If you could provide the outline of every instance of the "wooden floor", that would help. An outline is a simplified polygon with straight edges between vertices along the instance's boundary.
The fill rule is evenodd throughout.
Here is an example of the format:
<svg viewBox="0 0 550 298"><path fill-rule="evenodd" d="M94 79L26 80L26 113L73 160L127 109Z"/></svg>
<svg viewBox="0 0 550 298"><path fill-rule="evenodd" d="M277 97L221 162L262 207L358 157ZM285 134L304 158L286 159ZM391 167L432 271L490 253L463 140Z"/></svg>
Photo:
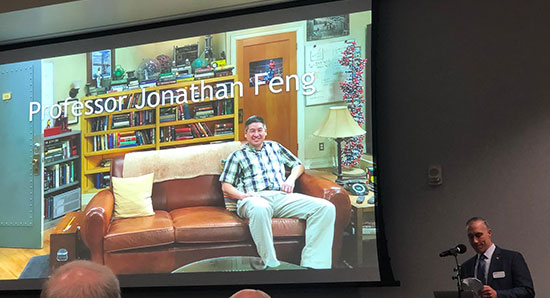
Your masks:
<svg viewBox="0 0 550 298"><path fill-rule="evenodd" d="M44 241L42 249L33 249L11 248L0 248L0 280L4 279L17 279L25 267L28 261L34 256L49 254L50 242L50 235L53 229L54 228L44 231L43 237Z"/></svg>

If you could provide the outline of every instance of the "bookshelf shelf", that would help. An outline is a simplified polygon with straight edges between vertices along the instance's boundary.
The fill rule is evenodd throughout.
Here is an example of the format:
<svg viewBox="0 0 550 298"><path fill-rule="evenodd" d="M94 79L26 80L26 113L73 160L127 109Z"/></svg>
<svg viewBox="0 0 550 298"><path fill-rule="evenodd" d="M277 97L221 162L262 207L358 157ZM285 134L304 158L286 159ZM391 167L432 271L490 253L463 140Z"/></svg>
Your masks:
<svg viewBox="0 0 550 298"><path fill-rule="evenodd" d="M124 109L108 113L84 115L81 122L82 134L81 138L82 148L81 177L83 193L95 193L109 185L110 177L110 166L101 166L108 160L134 151L155 150L214 142L238 140L238 90L234 90L227 98L215 98L217 88L222 84L227 84L239 81L236 76L223 76L201 80L203 84L212 86L212 95L205 91L203 99L192 101L189 90L193 84L200 89L201 81L188 81L165 85L104 94L81 98L82 102L101 99L104 103L107 98L114 97L118 102L118 98L124 96ZM172 90L175 95L178 90L185 89L189 93L185 104L170 103L170 99L166 100L164 105L160 104L154 107L135 108L136 104L141 106L147 95L153 92L170 94L162 91ZM124 142L136 142L137 146L118 148ZM131 126L116 128L117 125L126 126L129 121ZM163 103L161 98L158 103Z"/></svg>
<svg viewBox="0 0 550 298"><path fill-rule="evenodd" d="M70 188L73 186L79 185L80 182L79 181L75 181L64 185L62 185L56 188L52 189L51 189L44 191L44 195L46 195L59 191Z"/></svg>
<svg viewBox="0 0 550 298"><path fill-rule="evenodd" d="M119 110L109 113L103 112L105 113L87 115L83 115L83 118L86 119L102 117L112 115L116 115L125 114L133 112L145 111L150 110L155 110L154 108L146 107L145 107L141 109L134 108Z"/></svg>
<svg viewBox="0 0 550 298"><path fill-rule="evenodd" d="M232 135L224 135L222 136L214 136L198 138L176 141L164 142L160 144L161 147L172 146L183 145L187 145L200 143L227 140L234 140L236 136Z"/></svg>
<svg viewBox="0 0 550 298"><path fill-rule="evenodd" d="M102 150L98 151L88 152L84 154L85 157L96 156L106 155L111 154L125 153L133 151L137 151L155 148L157 146L154 144L149 144L145 145L130 147L111 149Z"/></svg>
<svg viewBox="0 0 550 298"><path fill-rule="evenodd" d="M97 167L85 171L84 174L88 175L89 174L106 173L110 171L110 167Z"/></svg>
<svg viewBox="0 0 550 298"><path fill-rule="evenodd" d="M81 131L71 131L56 135L44 137L43 166L43 186L44 216L46 225L55 219L71 211L80 209L81 205Z"/></svg>
<svg viewBox="0 0 550 298"><path fill-rule="evenodd" d="M157 126L154 124L149 124L151 125L134 126L122 128L105 130L103 131L97 131L88 133L85 137L90 137L97 136L114 133L121 132L130 132L138 130L142 130L155 128Z"/></svg>
<svg viewBox="0 0 550 298"><path fill-rule="evenodd" d="M49 167L54 165L57 164L65 163L70 161L77 160L80 158L80 155L76 155L68 158L57 161L46 163L45 162L44 167Z"/></svg>
<svg viewBox="0 0 550 298"><path fill-rule="evenodd" d="M227 119L232 119L234 118L234 114L227 114L229 115L216 116L212 117L195 119L179 120L172 121L159 123L159 127L172 126L182 125L201 122L215 121Z"/></svg>

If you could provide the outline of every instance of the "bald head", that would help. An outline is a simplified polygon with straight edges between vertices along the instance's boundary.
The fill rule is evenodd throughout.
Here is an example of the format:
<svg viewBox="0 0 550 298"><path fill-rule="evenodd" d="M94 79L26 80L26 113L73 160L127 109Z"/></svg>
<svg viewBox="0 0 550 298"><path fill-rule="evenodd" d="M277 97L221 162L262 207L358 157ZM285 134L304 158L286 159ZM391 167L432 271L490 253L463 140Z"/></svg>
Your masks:
<svg viewBox="0 0 550 298"><path fill-rule="evenodd" d="M118 280L111 270L106 266L88 261L82 260L78 260L66 264L55 270L47 282L43 285L43 289L41 295L42 298L59 298L63 297L70 298L120 298L120 289Z"/></svg>

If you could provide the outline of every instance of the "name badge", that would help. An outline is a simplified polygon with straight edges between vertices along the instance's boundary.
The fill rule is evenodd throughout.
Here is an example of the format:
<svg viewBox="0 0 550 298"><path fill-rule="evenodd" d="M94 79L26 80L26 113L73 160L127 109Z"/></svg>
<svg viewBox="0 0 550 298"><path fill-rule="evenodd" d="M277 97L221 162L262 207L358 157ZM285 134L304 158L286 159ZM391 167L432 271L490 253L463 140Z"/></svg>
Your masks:
<svg viewBox="0 0 550 298"><path fill-rule="evenodd" d="M503 271L495 271L497 272L493 272L493 278L495 279L504 278L505 276L505 272Z"/></svg>

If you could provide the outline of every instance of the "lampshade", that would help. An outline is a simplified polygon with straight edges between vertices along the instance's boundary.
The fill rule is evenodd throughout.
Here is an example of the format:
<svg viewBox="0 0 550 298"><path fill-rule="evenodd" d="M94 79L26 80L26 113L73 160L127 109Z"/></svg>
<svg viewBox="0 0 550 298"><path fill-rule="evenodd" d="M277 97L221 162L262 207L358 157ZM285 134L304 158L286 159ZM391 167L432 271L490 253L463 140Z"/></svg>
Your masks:
<svg viewBox="0 0 550 298"><path fill-rule="evenodd" d="M333 107L330 107L329 112L326 118L319 128L313 134L320 137L341 138L345 138L360 135L365 133L365 130L362 129L352 117L347 107L345 106L337 106Z"/></svg>

